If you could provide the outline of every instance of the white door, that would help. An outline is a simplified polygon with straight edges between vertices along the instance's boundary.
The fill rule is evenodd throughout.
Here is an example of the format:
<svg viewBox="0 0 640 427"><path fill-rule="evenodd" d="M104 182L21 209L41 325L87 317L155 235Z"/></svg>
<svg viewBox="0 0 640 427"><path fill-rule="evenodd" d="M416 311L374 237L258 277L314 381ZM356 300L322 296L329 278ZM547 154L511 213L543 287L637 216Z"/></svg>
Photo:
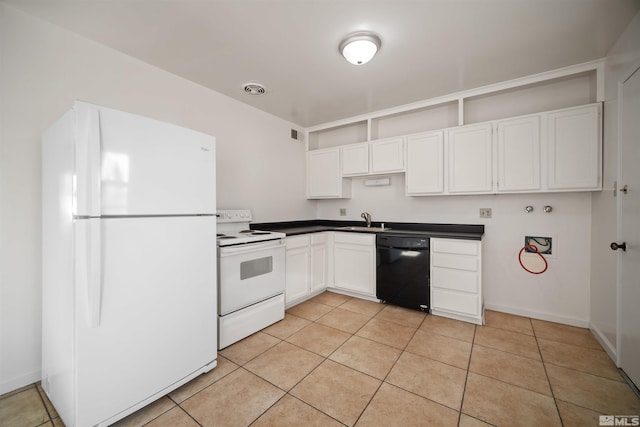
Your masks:
<svg viewBox="0 0 640 427"><path fill-rule="evenodd" d="M620 366L636 385L640 387L640 312L638 308L640 304L640 167L640 120L640 67L633 75L622 84L622 132L619 173L620 179L618 184L621 190L619 194L620 224L619 243L626 242L626 251L618 250L620 265L620 329L619 362Z"/></svg>
<svg viewBox="0 0 640 427"><path fill-rule="evenodd" d="M215 360L217 349L217 309L215 219L211 217L168 217L162 218L122 218L78 220L75 225L77 258L76 301L76 364L77 426L94 425L123 411L168 387ZM99 281L87 280L87 275Z"/></svg>
<svg viewBox="0 0 640 427"><path fill-rule="evenodd" d="M79 102L75 104L77 126L76 141L76 165L78 177L77 206L76 214L93 216L106 215L156 215L215 214L215 138L192 130L123 112Z"/></svg>

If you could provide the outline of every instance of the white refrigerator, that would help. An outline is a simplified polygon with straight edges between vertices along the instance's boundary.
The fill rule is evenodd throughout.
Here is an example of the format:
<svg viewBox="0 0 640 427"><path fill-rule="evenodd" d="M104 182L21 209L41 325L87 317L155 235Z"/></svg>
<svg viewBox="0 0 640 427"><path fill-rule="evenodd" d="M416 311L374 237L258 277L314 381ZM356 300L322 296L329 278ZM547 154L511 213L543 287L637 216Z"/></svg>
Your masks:
<svg viewBox="0 0 640 427"><path fill-rule="evenodd" d="M202 133L146 118L77 101L73 108L44 133L42 152L43 299L42 386L67 427L108 425L143 407L197 376L216 367L217 335L215 138Z"/></svg>

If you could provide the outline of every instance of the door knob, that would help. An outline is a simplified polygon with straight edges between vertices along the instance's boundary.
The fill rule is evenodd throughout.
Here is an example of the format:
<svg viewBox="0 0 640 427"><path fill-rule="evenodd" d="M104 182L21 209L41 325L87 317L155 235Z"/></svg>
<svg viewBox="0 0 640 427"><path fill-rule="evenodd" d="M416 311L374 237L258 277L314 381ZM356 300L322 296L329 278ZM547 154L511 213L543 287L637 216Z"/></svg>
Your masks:
<svg viewBox="0 0 640 427"><path fill-rule="evenodd" d="M626 251L626 242L619 244L615 242L610 243L610 247L612 250L616 250L621 249L624 251Z"/></svg>

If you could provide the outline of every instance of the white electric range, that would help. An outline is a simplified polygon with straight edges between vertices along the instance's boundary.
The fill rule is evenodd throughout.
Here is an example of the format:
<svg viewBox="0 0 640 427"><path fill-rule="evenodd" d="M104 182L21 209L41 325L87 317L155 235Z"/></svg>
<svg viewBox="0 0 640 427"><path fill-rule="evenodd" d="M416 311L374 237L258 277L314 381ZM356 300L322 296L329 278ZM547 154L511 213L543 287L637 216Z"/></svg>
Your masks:
<svg viewBox="0 0 640 427"><path fill-rule="evenodd" d="M251 211L247 209L217 210L218 285L218 348L222 349L284 318L285 262L285 252L284 233L255 230L250 230Z"/></svg>

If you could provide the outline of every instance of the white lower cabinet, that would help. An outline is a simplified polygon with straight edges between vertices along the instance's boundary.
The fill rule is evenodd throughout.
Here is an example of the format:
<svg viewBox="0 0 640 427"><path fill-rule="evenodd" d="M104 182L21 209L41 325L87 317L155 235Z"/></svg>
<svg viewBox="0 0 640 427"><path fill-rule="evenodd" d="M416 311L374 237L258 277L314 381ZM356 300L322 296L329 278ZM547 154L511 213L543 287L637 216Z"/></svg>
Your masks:
<svg viewBox="0 0 640 427"><path fill-rule="evenodd" d="M431 275L430 282L432 314L470 322L482 325L484 321L484 313L482 293L482 270L481 241L454 239L431 238Z"/></svg>
<svg viewBox="0 0 640 427"><path fill-rule="evenodd" d="M285 303L288 307L304 300L317 293L322 292L327 286L327 255L328 251L327 240L327 233L315 233L296 236L290 236L285 239L286 245L286 270Z"/></svg>
<svg viewBox="0 0 640 427"><path fill-rule="evenodd" d="M334 232L333 257L333 287L340 291L344 291L351 295L363 297L369 299L375 299L375 268L376 264L375 255L375 234L363 233Z"/></svg>

